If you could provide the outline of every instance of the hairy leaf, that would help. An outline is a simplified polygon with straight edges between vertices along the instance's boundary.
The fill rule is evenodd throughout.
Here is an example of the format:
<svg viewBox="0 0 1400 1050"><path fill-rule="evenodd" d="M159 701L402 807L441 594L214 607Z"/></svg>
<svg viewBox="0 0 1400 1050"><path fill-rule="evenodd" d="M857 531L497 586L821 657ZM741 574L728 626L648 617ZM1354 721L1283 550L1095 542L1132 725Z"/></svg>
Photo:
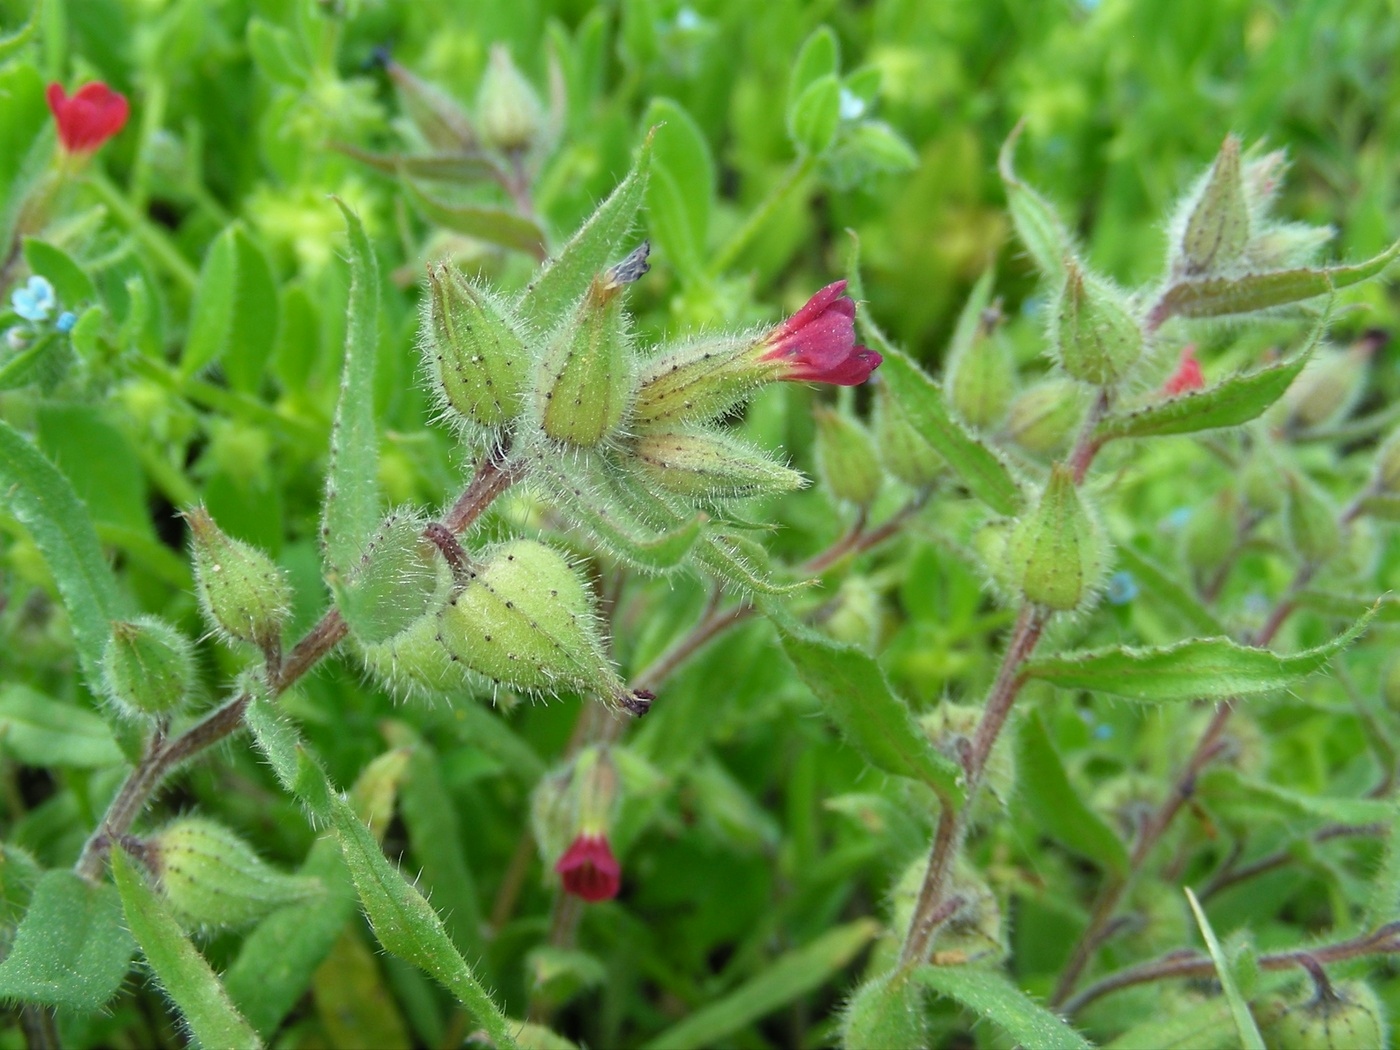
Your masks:
<svg viewBox="0 0 1400 1050"><path fill-rule="evenodd" d="M1012 1040L1031 1050L1090 1050L1091 1045L1077 1032L1049 1010L1035 1002L1003 975L994 970L969 966L920 966L913 977L938 994L954 1000L1005 1033Z"/></svg>

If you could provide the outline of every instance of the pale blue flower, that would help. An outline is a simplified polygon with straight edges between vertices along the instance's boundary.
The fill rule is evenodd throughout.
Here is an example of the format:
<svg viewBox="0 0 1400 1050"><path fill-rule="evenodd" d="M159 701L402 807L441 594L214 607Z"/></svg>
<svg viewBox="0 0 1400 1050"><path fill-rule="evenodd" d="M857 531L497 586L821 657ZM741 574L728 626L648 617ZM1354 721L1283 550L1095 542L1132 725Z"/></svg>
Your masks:
<svg viewBox="0 0 1400 1050"><path fill-rule="evenodd" d="M46 278L36 275L31 277L25 286L14 290L11 299L13 311L26 321L39 322L47 320L51 311L56 308L57 303L53 287Z"/></svg>
<svg viewBox="0 0 1400 1050"><path fill-rule="evenodd" d="M1106 596L1109 603L1113 605L1124 605L1132 601L1139 594L1139 587L1133 575L1126 571L1117 571L1109 579L1106 590Z"/></svg>
<svg viewBox="0 0 1400 1050"><path fill-rule="evenodd" d="M676 28L683 32L699 29L702 21L699 15L691 7L682 7L677 13L675 21Z"/></svg>
<svg viewBox="0 0 1400 1050"><path fill-rule="evenodd" d="M55 325L56 329L60 332L66 333L71 331L76 324L78 317L73 311L63 311L56 320Z"/></svg>
<svg viewBox="0 0 1400 1050"><path fill-rule="evenodd" d="M864 100L848 89L843 87L840 91L839 98L839 115L842 120L855 121L862 117L866 111L866 104Z"/></svg>

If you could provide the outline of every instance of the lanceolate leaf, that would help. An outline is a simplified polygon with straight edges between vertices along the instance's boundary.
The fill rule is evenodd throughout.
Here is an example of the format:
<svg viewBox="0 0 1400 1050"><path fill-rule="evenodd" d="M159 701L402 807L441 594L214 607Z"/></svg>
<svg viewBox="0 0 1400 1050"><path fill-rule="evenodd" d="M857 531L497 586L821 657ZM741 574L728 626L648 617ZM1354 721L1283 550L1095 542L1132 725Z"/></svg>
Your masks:
<svg viewBox="0 0 1400 1050"><path fill-rule="evenodd" d="M89 689L97 695L102 691L100 664L113 619L119 618L123 606L115 579L103 555L89 513L67 480L42 454L7 423L0 421L0 504L28 530L50 569L69 615L81 668Z"/></svg>
<svg viewBox="0 0 1400 1050"><path fill-rule="evenodd" d="M1265 1045L1248 1005L1238 986L1230 960L1226 957L1216 936L1196 896L1190 887L1183 887L1213 962L1225 996L1229 1004L1241 1045L1247 1050L1265 1050Z"/></svg>
<svg viewBox="0 0 1400 1050"><path fill-rule="evenodd" d="M181 929L177 921L163 902L134 868L122 849L113 849L111 861L113 874L122 902L126 923L137 940L156 978L184 1019L196 1045L211 1048L261 1047L262 1043L257 1034L234 1006L212 968Z"/></svg>
<svg viewBox="0 0 1400 1050"><path fill-rule="evenodd" d="M1019 238L1042 274L1052 283L1063 283L1065 257L1072 249L1072 238L1050 203L1015 174L1013 163L1015 148L1024 125L1020 122L1007 138L999 154L998 167L1007 195L1008 207Z"/></svg>
<svg viewBox="0 0 1400 1050"><path fill-rule="evenodd" d="M905 703L893 694L881 668L873 658L854 648L841 646L813 634L783 629L782 643L798 674L821 702L847 739L876 769L925 782L952 805L960 805L965 797L962 768L957 762L938 751L915 724Z"/></svg>
<svg viewBox="0 0 1400 1050"><path fill-rule="evenodd" d="M1093 651L1033 659L1024 666L1024 674L1062 688L1092 690L1145 702L1164 702L1201 699L1217 699L1265 692L1284 687L1324 666L1330 658L1351 645L1364 631L1373 614L1369 612L1342 635L1321 646L1290 655L1278 655L1268 650L1244 646L1225 638L1193 639L1170 646L1146 648L1111 647Z"/></svg>
<svg viewBox="0 0 1400 1050"><path fill-rule="evenodd" d="M1051 1011L1035 1002L998 971L981 967L965 966L920 966L913 977L938 994L954 1000L1005 1033L1012 1041L1032 1050L1091 1050L1091 1044Z"/></svg>
<svg viewBox="0 0 1400 1050"><path fill-rule="evenodd" d="M1174 315L1189 318L1219 317L1252 312L1303 301L1341 289L1379 275L1400 253L1400 241L1380 254L1360 264L1322 268L1308 268L1182 281L1167 289L1152 309L1147 322L1155 327Z"/></svg>
<svg viewBox="0 0 1400 1050"><path fill-rule="evenodd" d="M1094 434L1100 441L1128 437L1146 437L1197 432L1243 424L1255 419L1282 396L1307 363L1311 353L1310 347L1288 361L1247 374L1233 377L1202 391L1165 399L1152 406L1123 414L1110 416L1101 422Z"/></svg>
<svg viewBox="0 0 1400 1050"><path fill-rule="evenodd" d="M322 528L328 570L344 578L358 562L367 539L380 521L377 476L377 436L373 413L373 390L378 329L379 289L377 261L359 218L341 202L349 234L351 281L344 361L332 438Z"/></svg>
<svg viewBox="0 0 1400 1050"><path fill-rule="evenodd" d="M545 249L545 235L536 222L502 206L483 204L454 203L440 200L418 187L413 179L404 171L400 180L408 200L430 221L449 230L541 258Z"/></svg>
<svg viewBox="0 0 1400 1050"><path fill-rule="evenodd" d="M947 411L938 385L909 358L890 344L873 328L863 327L862 333L884 357L879 374L912 424L926 441L945 459L973 495L999 514L1012 515L1017 513L1021 500L1020 489L1008 466L989 448L971 436Z"/></svg>
<svg viewBox="0 0 1400 1050"><path fill-rule="evenodd" d="M1110 826L1094 811L1086 805L1072 784L1038 714L1033 713L1025 718L1020 728L1018 744L1018 780L1021 785L1017 799L1025 803L1036 822L1048 835L1116 875L1127 873L1129 860L1126 847Z"/></svg>

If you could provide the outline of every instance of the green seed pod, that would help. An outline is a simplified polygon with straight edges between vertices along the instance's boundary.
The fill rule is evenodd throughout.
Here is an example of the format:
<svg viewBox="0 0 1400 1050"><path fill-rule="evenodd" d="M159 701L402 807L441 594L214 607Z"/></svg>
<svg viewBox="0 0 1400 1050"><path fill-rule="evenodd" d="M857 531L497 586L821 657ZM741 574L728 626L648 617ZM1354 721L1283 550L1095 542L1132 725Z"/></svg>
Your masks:
<svg viewBox="0 0 1400 1050"><path fill-rule="evenodd" d="M620 266L597 277L569 319L552 335L536 370L533 405L540 429L552 440L581 448L595 447L616 434L625 418L635 387L625 313L619 293L624 283L615 277Z"/></svg>
<svg viewBox="0 0 1400 1050"><path fill-rule="evenodd" d="M754 338L719 336L706 337L669 347L642 366L633 418L638 429L672 429L684 424L705 422L719 418L736 408L771 377L771 368L757 362Z"/></svg>
<svg viewBox="0 0 1400 1050"><path fill-rule="evenodd" d="M878 493L882 478L882 472L873 441L864 427L854 419L824 407L818 407L814 413L816 424L816 450L819 473L824 486L835 498L868 507Z"/></svg>
<svg viewBox="0 0 1400 1050"><path fill-rule="evenodd" d="M1336 510L1331 503L1313 483L1299 474L1290 474L1285 481L1286 496L1285 519L1287 534L1290 545L1306 565L1319 565L1336 554L1341 543L1341 531Z"/></svg>
<svg viewBox="0 0 1400 1050"><path fill-rule="evenodd" d="M1236 497L1232 491L1227 490L1220 493L1214 500L1193 509L1182 531L1182 553L1185 560L1200 577L1220 570L1235 549L1239 533L1236 520Z"/></svg>
<svg viewBox="0 0 1400 1050"><path fill-rule="evenodd" d="M638 472L647 482L667 491L699 500L715 500L780 493L800 488L807 482L803 475L776 462L760 449L731 436L710 430L644 432L633 442L630 451Z"/></svg>
<svg viewBox="0 0 1400 1050"><path fill-rule="evenodd" d="M1086 274L1074 258L1066 258L1066 282L1055 305L1052 338L1056 355L1065 371L1072 377L1096 386L1111 386L1124 377L1141 356L1144 344L1141 330L1124 295L1107 282Z"/></svg>
<svg viewBox="0 0 1400 1050"><path fill-rule="evenodd" d="M404 631L384 641L360 645L360 657L366 669L396 696L406 700L424 697L451 697L483 691L490 685L485 679L475 675L445 648L439 638L440 630L437 611L425 615ZM445 608L447 599L444 595L442 604Z"/></svg>
<svg viewBox="0 0 1400 1050"><path fill-rule="evenodd" d="M1388 1045L1388 1027L1383 1006L1374 990L1363 981L1343 981L1329 987L1320 987L1314 996L1305 1002L1293 1002L1262 1031L1267 1044L1280 1050L1375 1050Z"/></svg>
<svg viewBox="0 0 1400 1050"><path fill-rule="evenodd" d="M929 487L946 467L943 459L915 428L885 384L879 384L876 390L873 425L875 444L881 463L890 475L918 489Z"/></svg>
<svg viewBox="0 0 1400 1050"><path fill-rule="evenodd" d="M508 154L528 151L534 144L543 124L542 107L535 89L523 76L513 62L508 48L500 44L492 46L489 64L479 89L477 101L477 118L482 137L488 146Z"/></svg>
<svg viewBox="0 0 1400 1050"><path fill-rule="evenodd" d="M202 506L185 515L192 533L192 557L200 602L207 619L226 637L254 644L266 650L280 645L280 633L290 609L291 590L283 572L267 555L248 544L230 537L221 530Z"/></svg>
<svg viewBox="0 0 1400 1050"><path fill-rule="evenodd" d="M869 980L856 990L843 1011L841 1046L847 1050L881 1050L885 1048L915 1048L927 1045L928 1027L922 988L909 978L909 971L895 970Z"/></svg>
<svg viewBox="0 0 1400 1050"><path fill-rule="evenodd" d="M115 621L103 655L102 668L104 683L108 696L122 709L132 714L155 715L174 713L185 704L195 677L194 655L191 643L177 630L156 617L141 617L134 621Z"/></svg>
<svg viewBox="0 0 1400 1050"><path fill-rule="evenodd" d="M1062 465L1055 465L1038 506L1017 524L1007 542L1007 554L1012 572L1027 600L1054 610L1067 611L1079 608L1090 600L1104 569L1105 554L1103 537L1082 503L1070 470Z"/></svg>
<svg viewBox="0 0 1400 1050"><path fill-rule="evenodd" d="M1269 514L1276 512L1284 506L1286 498L1285 486L1280 483L1284 473L1272 448L1270 440L1265 434L1260 433L1255 436L1249 456L1240 475L1240 489L1247 506L1260 513Z"/></svg>
<svg viewBox="0 0 1400 1050"><path fill-rule="evenodd" d="M594 603L588 588L560 554L543 544L528 540L515 540L486 553L480 565L471 570L469 581L438 614L438 637L453 659L500 685L520 691L550 693L568 689L600 697L631 711L637 706L606 656L598 631Z"/></svg>
<svg viewBox="0 0 1400 1050"><path fill-rule="evenodd" d="M324 891L319 879L282 873L261 860L250 846L228 828L203 818L180 818L149 839L143 854L172 910L190 927L238 927L256 920L277 907L313 898Z"/></svg>
<svg viewBox="0 0 1400 1050"><path fill-rule="evenodd" d="M1071 380L1053 378L1037 384L1020 393L1010 404L1006 427L1007 436L1026 451L1038 456L1053 456L1067 448L1084 415L1086 400L1084 388Z"/></svg>
<svg viewBox="0 0 1400 1050"><path fill-rule="evenodd" d="M429 266L430 295L426 298L422 350L426 367L446 415L490 430L510 423L520 412L529 374L529 355L524 338L506 308L493 296L472 284L452 265Z"/></svg>
<svg viewBox="0 0 1400 1050"><path fill-rule="evenodd" d="M919 717L919 724L930 742L945 755L961 765L965 753L971 744L983 711L980 706L946 701ZM984 771L984 781L990 795L991 805L979 806L981 799L974 803L974 817L985 818L1002 811L1015 790L1016 768L1014 753L1004 739L993 748Z"/></svg>
<svg viewBox="0 0 1400 1050"><path fill-rule="evenodd" d="M988 430L995 428L1005 415L1016 386L1016 370L1009 346L999 332L980 325L975 336L956 345L946 367L944 389L949 405L962 420L975 429Z"/></svg>
<svg viewBox="0 0 1400 1050"><path fill-rule="evenodd" d="M1226 138L1216 159L1191 205L1179 243L1179 258L1174 268L1186 275L1217 273L1241 257L1250 238L1250 216L1242 178L1239 139L1232 135Z"/></svg>

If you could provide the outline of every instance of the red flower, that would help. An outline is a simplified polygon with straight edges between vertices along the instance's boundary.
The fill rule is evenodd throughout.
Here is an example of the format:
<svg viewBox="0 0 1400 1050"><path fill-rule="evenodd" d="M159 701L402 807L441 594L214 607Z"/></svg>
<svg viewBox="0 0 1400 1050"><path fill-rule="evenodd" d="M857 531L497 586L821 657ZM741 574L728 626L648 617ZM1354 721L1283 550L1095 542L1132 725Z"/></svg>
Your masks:
<svg viewBox="0 0 1400 1050"><path fill-rule="evenodd" d="M565 890L589 902L597 902L612 899L620 890L620 867L605 836L584 834L577 836L555 865L555 871L561 875Z"/></svg>
<svg viewBox="0 0 1400 1050"><path fill-rule="evenodd" d="M93 151L121 130L128 118L129 110L127 99L104 84L97 82L84 85L69 98L59 83L50 84L47 90L47 101L57 123L60 142L69 153L81 153Z"/></svg>
<svg viewBox="0 0 1400 1050"><path fill-rule="evenodd" d="M855 343L854 320L856 302L844 294L847 282L838 281L820 290L795 314L772 330L760 344L765 349L759 360L781 364L779 379L790 381L807 381L849 386L865 382L882 360L881 355Z"/></svg>
<svg viewBox="0 0 1400 1050"><path fill-rule="evenodd" d="M1177 368L1164 384L1163 391L1167 396L1175 396L1191 391L1202 389L1205 385L1204 378L1195 356L1195 346L1188 343L1182 350Z"/></svg>

